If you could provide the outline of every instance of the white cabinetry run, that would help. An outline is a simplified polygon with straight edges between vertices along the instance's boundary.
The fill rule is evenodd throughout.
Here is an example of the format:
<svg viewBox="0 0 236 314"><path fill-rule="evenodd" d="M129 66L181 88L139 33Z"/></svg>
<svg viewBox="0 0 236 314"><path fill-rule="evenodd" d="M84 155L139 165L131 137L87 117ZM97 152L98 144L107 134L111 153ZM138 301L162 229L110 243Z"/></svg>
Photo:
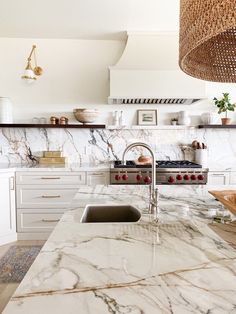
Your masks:
<svg viewBox="0 0 236 314"><path fill-rule="evenodd" d="M0 221L0 245L15 241L17 240L16 227L15 204L15 179L14 172L8 172L4 173L0 173L0 214L1 212Z"/></svg>
<svg viewBox="0 0 236 314"><path fill-rule="evenodd" d="M86 183L86 172L18 172L16 173L17 225L18 239L46 239L57 223L60 219L65 210L70 209L70 204L77 191L78 186Z"/></svg>
<svg viewBox="0 0 236 314"><path fill-rule="evenodd" d="M17 225L18 239L47 239L50 233L60 219L62 215L66 210L70 209L70 205L80 185L104 185L109 184L109 171L85 171L51 172L34 172L30 171L28 172L16 172L17 220Z"/></svg>

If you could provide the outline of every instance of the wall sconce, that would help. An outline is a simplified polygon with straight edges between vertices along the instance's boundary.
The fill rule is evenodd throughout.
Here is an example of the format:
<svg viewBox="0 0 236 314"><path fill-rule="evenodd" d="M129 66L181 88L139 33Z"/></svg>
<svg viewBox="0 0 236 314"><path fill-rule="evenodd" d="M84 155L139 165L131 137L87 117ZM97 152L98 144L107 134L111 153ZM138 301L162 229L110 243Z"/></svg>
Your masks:
<svg viewBox="0 0 236 314"><path fill-rule="evenodd" d="M36 52L36 45L33 45L31 51L27 60L27 64L26 66L24 76L23 74L22 79L26 80L28 83L32 83L33 82L37 79L36 76L38 76L42 75L43 71L43 69L37 65ZM32 68L31 61L32 55L33 55L35 66L36 67Z"/></svg>

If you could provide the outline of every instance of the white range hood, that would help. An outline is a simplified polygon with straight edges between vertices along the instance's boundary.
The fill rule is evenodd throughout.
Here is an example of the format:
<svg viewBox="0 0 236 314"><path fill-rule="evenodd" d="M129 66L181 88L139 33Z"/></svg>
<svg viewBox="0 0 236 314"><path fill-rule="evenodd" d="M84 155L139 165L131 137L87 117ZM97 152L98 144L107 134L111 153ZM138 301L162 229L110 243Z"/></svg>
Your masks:
<svg viewBox="0 0 236 314"><path fill-rule="evenodd" d="M115 66L110 67L110 96L107 101L111 104L140 104L144 103L151 104L163 103L174 104L190 104L206 97L205 92L205 82L191 77L182 72L178 65L178 33L152 33L132 32L128 34L127 44L121 57Z"/></svg>

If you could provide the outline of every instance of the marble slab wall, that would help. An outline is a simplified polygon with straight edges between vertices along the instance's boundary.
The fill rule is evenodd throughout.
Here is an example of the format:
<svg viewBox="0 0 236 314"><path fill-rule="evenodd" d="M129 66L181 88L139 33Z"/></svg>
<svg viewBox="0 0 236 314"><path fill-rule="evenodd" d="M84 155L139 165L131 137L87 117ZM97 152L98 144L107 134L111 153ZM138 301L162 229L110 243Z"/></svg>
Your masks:
<svg viewBox="0 0 236 314"><path fill-rule="evenodd" d="M43 150L62 150L70 163L76 162L81 164L89 162L96 165L111 160L120 159L125 147L130 143L134 141L142 141L151 144L156 153L157 159L174 160L180 160L186 158L190 160L194 160L194 152L190 149L184 150L182 146L191 145L192 141L196 139L207 144L208 148L208 163L210 168L216 168L220 170L224 170L230 168L236 168L236 130L198 129L197 128L181 130L109 130L77 129L52 129L38 128L34 129L26 128L2 128L0 131L0 162L9 163L32 163L32 156L41 156ZM127 155L127 159L132 159L143 152L139 149Z"/></svg>

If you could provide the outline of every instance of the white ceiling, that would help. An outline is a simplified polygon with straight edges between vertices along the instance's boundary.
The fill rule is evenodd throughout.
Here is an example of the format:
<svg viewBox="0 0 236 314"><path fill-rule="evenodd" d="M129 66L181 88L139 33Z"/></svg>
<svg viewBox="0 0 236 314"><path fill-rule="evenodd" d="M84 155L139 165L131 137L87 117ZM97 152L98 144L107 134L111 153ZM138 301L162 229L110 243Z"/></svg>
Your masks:
<svg viewBox="0 0 236 314"><path fill-rule="evenodd" d="M38 38L74 38L97 39L121 39L125 37L125 30L146 31L178 31L179 0L0 0L0 37L15 37Z"/></svg>

